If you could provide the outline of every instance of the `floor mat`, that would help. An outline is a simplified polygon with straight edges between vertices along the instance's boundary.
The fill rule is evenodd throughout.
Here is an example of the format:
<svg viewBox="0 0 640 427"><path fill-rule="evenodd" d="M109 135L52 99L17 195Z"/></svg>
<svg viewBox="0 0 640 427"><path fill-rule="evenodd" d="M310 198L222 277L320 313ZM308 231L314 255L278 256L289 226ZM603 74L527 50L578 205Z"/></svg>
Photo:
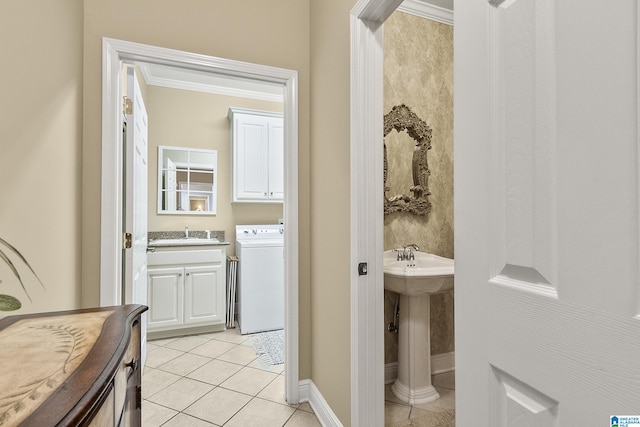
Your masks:
<svg viewBox="0 0 640 427"><path fill-rule="evenodd" d="M265 368L269 366L283 364L284 362L284 330L280 329L280 330L271 331L252 334L250 337L252 345L258 357L258 362Z"/></svg>

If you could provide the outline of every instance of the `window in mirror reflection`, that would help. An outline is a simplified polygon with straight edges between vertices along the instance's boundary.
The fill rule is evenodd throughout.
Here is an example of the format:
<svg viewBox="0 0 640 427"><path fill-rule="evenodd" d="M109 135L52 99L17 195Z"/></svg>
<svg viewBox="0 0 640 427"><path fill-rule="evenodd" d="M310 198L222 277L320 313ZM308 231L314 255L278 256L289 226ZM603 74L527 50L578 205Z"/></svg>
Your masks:
<svg viewBox="0 0 640 427"><path fill-rule="evenodd" d="M210 150L178 147L160 146L158 153L158 213L183 214L216 214L217 198L217 150Z"/></svg>

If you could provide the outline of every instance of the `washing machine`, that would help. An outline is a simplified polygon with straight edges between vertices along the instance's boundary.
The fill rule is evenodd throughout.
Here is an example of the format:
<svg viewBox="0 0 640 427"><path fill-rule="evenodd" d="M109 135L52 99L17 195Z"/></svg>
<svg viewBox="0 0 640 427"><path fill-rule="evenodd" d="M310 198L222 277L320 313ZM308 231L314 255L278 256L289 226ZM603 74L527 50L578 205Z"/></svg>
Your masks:
<svg viewBox="0 0 640 427"><path fill-rule="evenodd" d="M238 258L237 295L237 317L241 334L247 334L284 328L284 318L285 310L284 293L285 289L284 278L284 227L281 223L267 225L236 225L236 254Z"/></svg>

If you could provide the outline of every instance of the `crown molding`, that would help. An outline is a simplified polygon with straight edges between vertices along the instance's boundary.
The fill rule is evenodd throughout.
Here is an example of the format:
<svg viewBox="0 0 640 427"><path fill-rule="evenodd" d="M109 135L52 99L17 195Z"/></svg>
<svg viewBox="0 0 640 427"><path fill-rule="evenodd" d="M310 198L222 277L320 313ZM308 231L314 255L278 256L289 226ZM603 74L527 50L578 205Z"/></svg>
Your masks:
<svg viewBox="0 0 640 427"><path fill-rule="evenodd" d="M436 21L445 24L453 26L454 24L454 12L451 10L429 4L424 0L404 0L397 10L402 12L411 14L419 17Z"/></svg>
<svg viewBox="0 0 640 427"><path fill-rule="evenodd" d="M284 101L284 95L275 94L259 90L254 90L247 88L236 87L232 80L225 80L224 84L217 84L209 82L199 82L181 77L174 78L170 76L168 77L158 76L154 74L149 66L142 63L139 67L142 73L145 82L149 85L200 92L236 97L283 103Z"/></svg>

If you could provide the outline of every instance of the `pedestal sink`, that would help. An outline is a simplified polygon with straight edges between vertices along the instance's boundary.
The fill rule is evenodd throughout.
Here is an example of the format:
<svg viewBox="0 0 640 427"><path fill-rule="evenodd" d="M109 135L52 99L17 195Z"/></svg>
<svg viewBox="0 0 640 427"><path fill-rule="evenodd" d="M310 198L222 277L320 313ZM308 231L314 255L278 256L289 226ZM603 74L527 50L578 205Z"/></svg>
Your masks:
<svg viewBox="0 0 640 427"><path fill-rule="evenodd" d="M454 280L454 260L423 252L413 251L413 260L397 260L397 251L386 251L383 256L384 288L400 294L398 366L398 377L391 388L397 398L410 405L427 403L438 399L439 395L431 382L430 323L430 295L445 292L453 288Z"/></svg>

